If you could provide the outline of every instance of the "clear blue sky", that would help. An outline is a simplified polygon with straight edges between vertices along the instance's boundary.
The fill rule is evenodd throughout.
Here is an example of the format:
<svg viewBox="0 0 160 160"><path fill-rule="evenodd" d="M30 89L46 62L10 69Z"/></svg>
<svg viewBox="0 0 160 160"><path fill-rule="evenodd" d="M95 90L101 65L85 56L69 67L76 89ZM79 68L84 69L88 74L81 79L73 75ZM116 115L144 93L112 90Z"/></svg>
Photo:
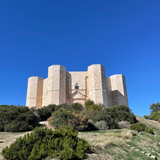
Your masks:
<svg viewBox="0 0 160 160"><path fill-rule="evenodd" d="M125 75L126 79L129 103L129 106L135 115L150 115L149 105L160 101L160 0L154 0L85 0L59 0L55 1L51 0L44 1L40 0L29 1L15 0L5 1L0 1L0 104L6 104L25 105L26 100L27 84L28 77L33 76L47 77L48 66L58 64L65 66L68 71L86 71L88 66L92 64L101 64L105 66L106 72L106 76L110 76L114 74L121 74Z"/></svg>

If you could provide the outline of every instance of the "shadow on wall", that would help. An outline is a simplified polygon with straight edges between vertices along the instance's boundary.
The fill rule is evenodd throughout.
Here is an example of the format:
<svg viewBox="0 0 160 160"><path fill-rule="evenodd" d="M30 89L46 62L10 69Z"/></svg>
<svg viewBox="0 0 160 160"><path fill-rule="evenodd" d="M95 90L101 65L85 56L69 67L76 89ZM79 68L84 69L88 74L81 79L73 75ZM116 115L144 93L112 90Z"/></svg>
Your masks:
<svg viewBox="0 0 160 160"><path fill-rule="evenodd" d="M125 105L129 107L128 102L127 94L125 97L121 92L117 91L119 90L115 90L111 92L112 96L112 106L115 105Z"/></svg>
<svg viewBox="0 0 160 160"><path fill-rule="evenodd" d="M69 101L69 96L71 93L71 84L72 78L70 73L68 72L67 71L66 84L66 103L68 104L72 103Z"/></svg>

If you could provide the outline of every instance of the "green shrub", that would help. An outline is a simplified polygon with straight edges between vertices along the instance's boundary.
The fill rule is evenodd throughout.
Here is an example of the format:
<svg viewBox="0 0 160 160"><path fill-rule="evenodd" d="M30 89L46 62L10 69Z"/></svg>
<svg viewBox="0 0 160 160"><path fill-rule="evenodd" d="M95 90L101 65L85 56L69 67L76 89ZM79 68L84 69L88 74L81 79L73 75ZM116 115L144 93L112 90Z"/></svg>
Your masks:
<svg viewBox="0 0 160 160"><path fill-rule="evenodd" d="M72 108L71 110L62 108L54 112L53 113L51 119L49 122L53 127L54 125L54 128L60 128L64 126L65 125L69 125L73 127L75 129L80 130L78 131L88 130L88 119L87 115L82 115L78 112Z"/></svg>
<svg viewBox="0 0 160 160"><path fill-rule="evenodd" d="M59 105L51 104L47 106L43 106L43 107L36 110L36 109L32 107L31 110L35 113L39 115L40 119L40 121L46 121L50 116L51 118L52 112L53 112L62 108L67 109L65 110L70 110L75 109L73 108L75 107L76 110L76 104L74 107L70 106L71 105L63 104ZM77 109L77 111L79 107L80 109L80 105L77 105Z"/></svg>
<svg viewBox="0 0 160 160"><path fill-rule="evenodd" d="M85 108L85 113L86 113L89 119L93 120L95 116L100 112L96 110L87 109L87 111Z"/></svg>
<svg viewBox="0 0 160 160"><path fill-rule="evenodd" d="M79 103L75 103L70 106L76 110L81 111L85 108Z"/></svg>
<svg viewBox="0 0 160 160"><path fill-rule="evenodd" d="M146 115L142 116L146 119L149 119L149 116Z"/></svg>
<svg viewBox="0 0 160 160"><path fill-rule="evenodd" d="M151 120L154 120L160 122L160 110L158 110L156 111L151 113L148 118Z"/></svg>
<svg viewBox="0 0 160 160"><path fill-rule="evenodd" d="M7 147L2 150L2 155L5 159L12 160L41 160L46 158L50 159L50 157L55 158L53 157L57 157L63 160L69 160L80 159L84 158L85 153L90 151L90 147L86 140L78 138L77 135L78 135L78 131L74 130L71 126L67 126L63 127L63 128L52 131L51 129L47 129L42 127L36 127L31 133L26 135L23 137L17 138L15 142L11 144L9 148Z"/></svg>
<svg viewBox="0 0 160 160"><path fill-rule="evenodd" d="M129 108L129 107L122 105L117 105L113 106L109 108L106 109L106 110L108 114L109 115L110 115L118 122L123 121L127 121L131 123L131 124L137 122L136 118Z"/></svg>
<svg viewBox="0 0 160 160"><path fill-rule="evenodd" d="M149 133L154 134L154 133L153 129L147 127L146 126L145 131Z"/></svg>
<svg viewBox="0 0 160 160"><path fill-rule="evenodd" d="M90 110L94 110L98 111L102 110L102 109L104 106L100 104L98 105L93 102L95 101L87 100L85 103L85 105L86 109Z"/></svg>
<svg viewBox="0 0 160 160"><path fill-rule="evenodd" d="M138 130L145 131L149 133L154 134L153 130L147 127L146 126L144 123L139 122L132 124L130 127L130 129L134 130Z"/></svg>
<svg viewBox="0 0 160 160"><path fill-rule="evenodd" d="M85 106L86 108L90 106L94 105L94 101L91 101L90 99L86 101L85 102Z"/></svg>
<svg viewBox="0 0 160 160"><path fill-rule="evenodd" d="M130 127L130 129L134 130L138 130L145 131L146 125L144 123L139 122L132 124Z"/></svg>
<svg viewBox="0 0 160 160"><path fill-rule="evenodd" d="M110 129L114 129L119 128L118 124L112 116L108 114L108 112L104 110L102 110L98 112L97 113L92 120L93 120L96 126L98 126L96 124L97 122L100 124L98 125L102 124L102 123L99 123L100 122L102 122L100 121L105 121L106 127L106 128ZM103 124L104 126L104 122L103 122Z"/></svg>
<svg viewBox="0 0 160 160"><path fill-rule="evenodd" d="M49 156L44 159L46 160L51 160L52 158L53 157Z"/></svg>
<svg viewBox="0 0 160 160"><path fill-rule="evenodd" d="M27 107L22 106L6 105L0 105L0 131L7 131L16 132L27 131L31 130L38 124L38 120L36 115Z"/></svg>
<svg viewBox="0 0 160 160"><path fill-rule="evenodd" d="M45 121L53 114L51 113L57 109L57 106L53 104L49 104L51 105L45 106L36 110L33 111L36 112L39 116L41 121Z"/></svg>

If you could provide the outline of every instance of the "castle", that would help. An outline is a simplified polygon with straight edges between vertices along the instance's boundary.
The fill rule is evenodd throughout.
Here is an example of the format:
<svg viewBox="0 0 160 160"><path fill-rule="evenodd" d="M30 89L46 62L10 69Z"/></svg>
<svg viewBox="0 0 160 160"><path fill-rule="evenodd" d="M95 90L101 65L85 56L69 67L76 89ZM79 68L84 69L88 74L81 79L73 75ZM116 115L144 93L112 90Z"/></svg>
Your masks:
<svg viewBox="0 0 160 160"><path fill-rule="evenodd" d="M104 104L106 108L110 107L114 105L124 105L128 106L128 101L126 85L125 78L123 75L119 74L113 75L109 77L105 77L105 67L99 64L94 64L88 67L88 71L80 72L67 72L65 67L60 65L53 65L48 68L48 78L44 79L39 77L30 77L28 80L27 96L26 101L26 106L31 107L36 106L36 108L41 108L50 104L55 104L57 105L65 103L67 104L80 103L84 105L85 101L89 99L94 101L97 104Z"/></svg>

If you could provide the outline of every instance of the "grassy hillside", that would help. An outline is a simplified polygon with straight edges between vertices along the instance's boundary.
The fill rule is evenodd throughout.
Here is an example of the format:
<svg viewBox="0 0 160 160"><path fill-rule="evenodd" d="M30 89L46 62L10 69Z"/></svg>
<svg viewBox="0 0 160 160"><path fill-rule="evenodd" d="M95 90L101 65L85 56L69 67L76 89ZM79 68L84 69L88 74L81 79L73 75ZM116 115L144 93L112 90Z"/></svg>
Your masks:
<svg viewBox="0 0 160 160"><path fill-rule="evenodd" d="M145 119L139 116L136 116L137 120L144 123L149 127L153 129L156 135L152 135L146 132L143 132L143 135L138 134L137 132L129 129L116 129L105 131L87 132L83 132L79 133L79 137L82 137L89 141L93 148L95 153L93 154L88 154L88 160L92 159L97 160L118 160L122 159L127 160L149 160L153 159L141 152L149 153L154 156L159 157L160 151L160 123L156 121L150 120ZM135 147L135 149L132 148Z"/></svg>
<svg viewBox="0 0 160 160"><path fill-rule="evenodd" d="M81 132L79 132L79 137L85 138L90 143L92 147L93 153L87 155L86 160L124 160L152 160L145 154L141 152L143 151L146 153L151 153L151 155L156 155L154 156L159 157L160 149L160 123L156 121L151 120L147 120L139 116L136 116L137 120L144 123L149 127L153 129L156 135L152 135L146 132L143 132L143 135L138 134L137 132L129 129L115 129L104 131ZM23 135L28 132L14 133L4 132L0 132L0 152L7 144L8 146L13 142L14 142L17 137L23 136ZM2 159L1 155L0 159ZM135 149L132 148L135 147Z"/></svg>

